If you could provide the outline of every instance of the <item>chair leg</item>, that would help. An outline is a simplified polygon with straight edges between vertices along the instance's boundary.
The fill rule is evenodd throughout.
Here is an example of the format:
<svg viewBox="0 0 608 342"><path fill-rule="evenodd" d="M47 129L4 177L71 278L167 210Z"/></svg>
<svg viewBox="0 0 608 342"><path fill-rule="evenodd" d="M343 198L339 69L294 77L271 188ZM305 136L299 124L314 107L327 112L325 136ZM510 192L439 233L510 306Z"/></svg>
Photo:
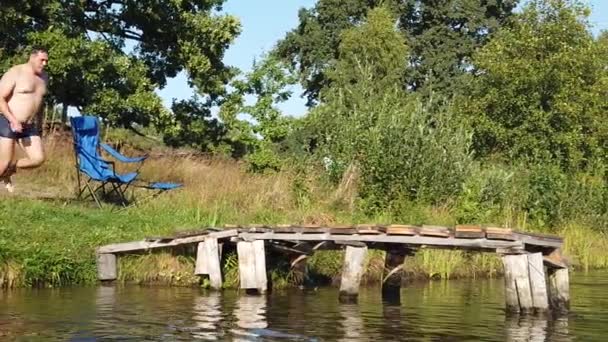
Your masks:
<svg viewBox="0 0 608 342"><path fill-rule="evenodd" d="M112 183L112 186L117 195L118 195L121 202L121 204L123 207L127 207L128 205L128 201L127 201L123 192L123 191L120 186L118 186L114 183Z"/></svg>
<svg viewBox="0 0 608 342"><path fill-rule="evenodd" d="M99 208L102 208L102 205L100 201L95 193L95 192L92 187L91 187L89 182L87 182L85 186L89 189L90 194L96 203Z"/></svg>

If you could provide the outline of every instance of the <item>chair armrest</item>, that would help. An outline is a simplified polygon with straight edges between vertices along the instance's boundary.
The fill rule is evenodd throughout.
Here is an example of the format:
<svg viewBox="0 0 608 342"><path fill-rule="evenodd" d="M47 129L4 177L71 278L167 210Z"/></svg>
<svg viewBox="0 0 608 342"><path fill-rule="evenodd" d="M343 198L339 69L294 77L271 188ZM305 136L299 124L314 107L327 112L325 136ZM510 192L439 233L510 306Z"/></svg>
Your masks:
<svg viewBox="0 0 608 342"><path fill-rule="evenodd" d="M90 153L84 149L80 148L82 146L78 145L80 144L74 143L75 147L78 147L81 152L82 156L91 160L94 160L98 162L105 163L111 166L112 167L112 171L116 176L116 167L115 162L106 160Z"/></svg>
<svg viewBox="0 0 608 342"><path fill-rule="evenodd" d="M127 163L132 163L143 162L148 156L149 155L145 155L137 157L128 157L123 155L117 151L109 145L104 143L100 143L100 146L106 151L113 157L122 162Z"/></svg>

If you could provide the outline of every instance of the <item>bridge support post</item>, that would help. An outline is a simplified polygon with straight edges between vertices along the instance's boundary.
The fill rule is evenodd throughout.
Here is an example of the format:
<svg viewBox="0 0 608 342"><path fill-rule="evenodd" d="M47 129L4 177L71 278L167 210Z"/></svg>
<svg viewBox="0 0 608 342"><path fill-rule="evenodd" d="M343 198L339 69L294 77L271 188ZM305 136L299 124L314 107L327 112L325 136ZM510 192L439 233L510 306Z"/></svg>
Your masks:
<svg viewBox="0 0 608 342"><path fill-rule="evenodd" d="M535 312L546 312L549 308L549 303L546 282L545 272L542 253L525 254L503 255L503 259L505 278L505 289L506 309L510 312L520 312L524 313Z"/></svg>
<svg viewBox="0 0 608 342"><path fill-rule="evenodd" d="M407 252L402 248L386 248L385 263L383 275L382 292L382 297L384 301L396 304L400 304L400 292L403 270L403 266Z"/></svg>
<svg viewBox="0 0 608 342"><path fill-rule="evenodd" d="M339 297L341 302L352 302L357 300L359 287L364 268L365 259L367 250L367 246L363 247L347 246L345 251L343 268L342 272Z"/></svg>
<svg viewBox="0 0 608 342"><path fill-rule="evenodd" d="M549 311L548 293L547 291L545 270L542 253L532 253L527 255L531 291L533 308L536 313Z"/></svg>
<svg viewBox="0 0 608 342"><path fill-rule="evenodd" d="M561 313L568 312L570 305L569 282L569 272L567 268L549 268L549 300L552 310Z"/></svg>
<svg viewBox="0 0 608 342"><path fill-rule="evenodd" d="M237 244L237 250L239 267L240 287L246 290L255 289L261 294L267 292L267 286L268 286L266 270L266 261L264 244L264 240L256 240L252 242L244 241L239 241Z"/></svg>
<svg viewBox="0 0 608 342"><path fill-rule="evenodd" d="M221 290L222 286L221 261L221 249L222 245L219 243L217 238L208 238L198 244L195 271L195 275L209 275L210 284L212 289Z"/></svg>
<svg viewBox="0 0 608 342"><path fill-rule="evenodd" d="M503 255L502 259L504 267L506 310L510 312L526 312L531 311L533 306L532 295L530 284L528 265L528 259L526 254L517 254L513 255Z"/></svg>
<svg viewBox="0 0 608 342"><path fill-rule="evenodd" d="M109 254L105 254L97 254L96 259L97 267L98 279L102 281L112 281L117 279L117 262L116 255L108 253Z"/></svg>

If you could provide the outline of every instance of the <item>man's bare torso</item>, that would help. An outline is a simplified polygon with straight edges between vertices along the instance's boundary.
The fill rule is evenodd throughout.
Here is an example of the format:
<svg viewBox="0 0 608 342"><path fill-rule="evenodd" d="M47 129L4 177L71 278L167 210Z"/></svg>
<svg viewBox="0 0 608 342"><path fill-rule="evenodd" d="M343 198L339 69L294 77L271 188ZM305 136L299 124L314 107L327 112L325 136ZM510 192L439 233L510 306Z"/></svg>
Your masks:
<svg viewBox="0 0 608 342"><path fill-rule="evenodd" d="M47 77L46 74L39 75L35 74L27 64L13 66L9 72L14 72L15 85L13 89L12 95L8 100L8 107L18 121L24 123L31 123L41 108L44 96L46 92Z"/></svg>

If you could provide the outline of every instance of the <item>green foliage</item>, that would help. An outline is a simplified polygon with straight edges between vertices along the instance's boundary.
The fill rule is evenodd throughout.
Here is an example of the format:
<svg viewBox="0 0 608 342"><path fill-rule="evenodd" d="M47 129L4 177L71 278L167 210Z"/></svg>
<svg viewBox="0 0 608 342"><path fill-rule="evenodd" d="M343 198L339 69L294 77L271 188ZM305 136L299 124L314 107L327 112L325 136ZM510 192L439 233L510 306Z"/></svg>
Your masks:
<svg viewBox="0 0 608 342"><path fill-rule="evenodd" d="M471 116L476 124L475 150L481 157L497 153L509 158L539 162L559 163L565 169L574 170L594 164L598 160L606 161L607 124L604 118L607 108L606 95L608 91L607 75L608 71L605 45L595 41L587 25L588 8L575 1L548 0L530 2L514 22L512 28L505 28L497 33L492 41L476 54L474 62L479 71L470 93L464 101L463 110Z"/></svg>
<svg viewBox="0 0 608 342"><path fill-rule="evenodd" d="M327 69L332 67L338 55L338 49L341 38L341 32L354 26L365 18L369 9L376 6L380 1L366 0L319 0L313 9L301 9L299 13L299 23L297 28L287 34L285 38L279 42L276 49L277 55L291 63L299 68L300 79L311 106L318 100L319 92L330 84L326 74Z"/></svg>
<svg viewBox="0 0 608 342"><path fill-rule="evenodd" d="M340 179L348 168L354 164L360 174L360 195L366 199L368 207L381 207L400 199L418 199L424 201L439 202L458 192L470 162L468 151L470 137L465 124L452 113L449 105L442 104L438 101L421 102L416 96L406 94L400 87L400 71L406 63L407 50L394 26L390 12L382 7L370 12L367 22L356 28L344 32L338 62L330 74L334 81L331 87L321 95L325 102L311 113L310 124L316 128L321 143L319 154L329 162L330 170L336 179Z"/></svg>
<svg viewBox="0 0 608 342"><path fill-rule="evenodd" d="M313 8L300 10L298 27L287 34L278 44L276 50L277 54L297 67L310 105L316 104L323 89L328 87L332 81L328 74L334 67L339 55L339 48L342 42L344 31L360 25L366 18L369 11L378 7L390 8L397 18L392 22L400 28L402 42L410 47L408 65L404 64L398 74L407 76L402 83L414 89L426 88L427 94L445 90L448 95L462 85L456 80L470 69L470 57L475 50L486 43L493 32L507 23L512 11L519 1L515 0L488 1L484 0L451 0L445 1L399 0L384 1L368 0L319 0ZM376 39L370 35L360 39Z"/></svg>
<svg viewBox="0 0 608 342"><path fill-rule="evenodd" d="M182 146L190 146L202 151L209 152L221 150L223 145L225 145L226 128L218 119L212 118L209 103L202 103L199 97L194 97L188 100L174 101L172 106L173 116L172 122L164 130L164 142L169 146L175 147Z"/></svg>
<svg viewBox="0 0 608 342"><path fill-rule="evenodd" d="M260 63L254 63L253 70L241 79L235 79L231 84L234 90L222 105L219 116L226 125L228 138L233 142L242 144L249 154L246 158L252 171L278 170L281 168L280 144L284 142L292 129L293 118L284 115L277 106L281 103L287 101L291 95L290 86L296 83L293 70L279 60L273 55L264 56Z"/></svg>
<svg viewBox="0 0 608 342"><path fill-rule="evenodd" d="M133 123L167 129L170 124L177 125L184 116L181 112L174 117L162 105L160 98L154 92L155 88L165 86L167 79L185 70L191 84L213 101L226 92L224 88L236 71L222 63L224 52L240 31L238 20L234 17L216 15L224 0L159 1L155 0L135 1L65 1L61 0L25 1L3 1L0 11L0 70L4 72L10 63L24 62L28 46L44 44L50 51L50 61L48 71L50 76L49 103L76 107L82 112L103 117L110 124L128 127ZM185 118L185 125L190 125L190 118Z"/></svg>
<svg viewBox="0 0 608 342"><path fill-rule="evenodd" d="M476 164L468 175L463 183L463 189L456 201L454 208L454 213L459 223L469 224L484 223L490 223L499 224L502 222L491 222L491 220L502 216L516 206L522 207L515 202L519 199L518 190L523 190L524 186L518 186L519 179L516 176L519 170L511 170L506 167L501 167L497 165L487 165L483 166Z"/></svg>
<svg viewBox="0 0 608 342"><path fill-rule="evenodd" d="M449 95L457 91L463 84L459 78L471 68L470 57L479 48L489 41L493 33L502 27L508 25L509 19L520 0L498 0L494 1L480 0L451 0L437 1L415 0L399 0L397 7L400 15L399 26L405 34L407 43L411 50L410 64L407 69L407 83L411 88L427 92L439 92Z"/></svg>
<svg viewBox="0 0 608 342"><path fill-rule="evenodd" d="M462 194L454 201L454 213L459 223L483 223L507 226L519 226L523 228L527 225L538 228L542 227L546 229L572 222L585 223L603 230L608 226L608 209L606 205L606 199L608 195L608 183L604 177L605 169L599 165L588 171L572 174L564 172L558 164L521 164L514 166L495 164L479 164L464 182Z"/></svg>

